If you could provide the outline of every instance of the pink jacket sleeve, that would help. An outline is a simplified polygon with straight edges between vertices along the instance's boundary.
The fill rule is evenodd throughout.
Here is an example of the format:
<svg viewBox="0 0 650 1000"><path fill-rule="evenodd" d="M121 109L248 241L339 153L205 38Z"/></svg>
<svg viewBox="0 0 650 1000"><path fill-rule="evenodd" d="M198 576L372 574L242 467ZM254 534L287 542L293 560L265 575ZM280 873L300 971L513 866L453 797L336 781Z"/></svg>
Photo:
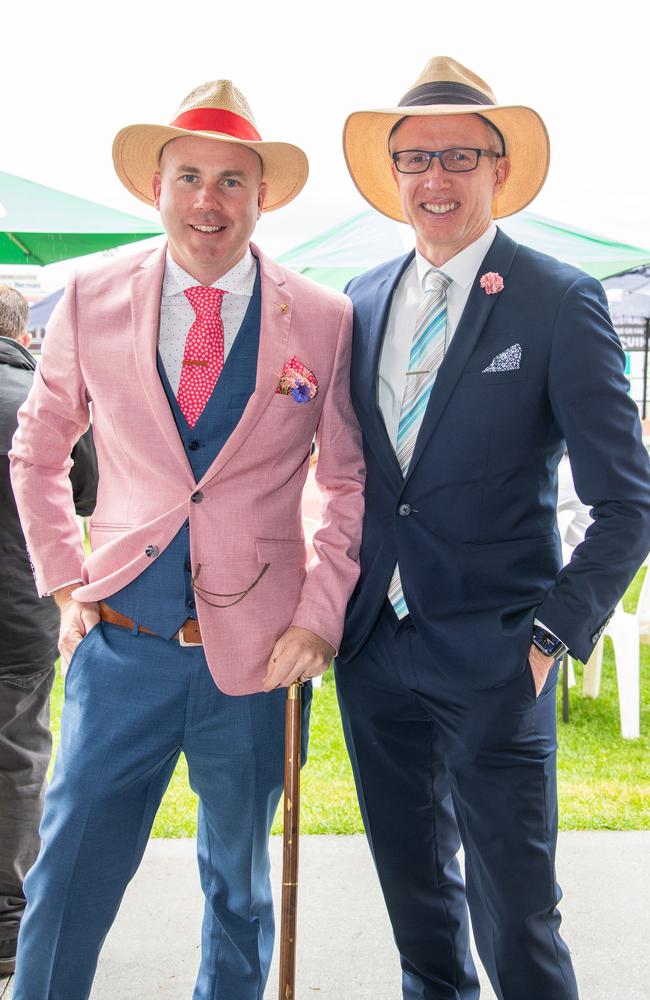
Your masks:
<svg viewBox="0 0 650 1000"><path fill-rule="evenodd" d="M361 434L350 400L350 366L352 323L352 304L348 299L341 320L334 366L316 437L318 448L316 479L322 495L322 525L313 538L315 555L310 564L292 624L309 629L326 640L338 651L341 639L346 606L359 575L358 558L363 520L365 471L362 454Z"/></svg>

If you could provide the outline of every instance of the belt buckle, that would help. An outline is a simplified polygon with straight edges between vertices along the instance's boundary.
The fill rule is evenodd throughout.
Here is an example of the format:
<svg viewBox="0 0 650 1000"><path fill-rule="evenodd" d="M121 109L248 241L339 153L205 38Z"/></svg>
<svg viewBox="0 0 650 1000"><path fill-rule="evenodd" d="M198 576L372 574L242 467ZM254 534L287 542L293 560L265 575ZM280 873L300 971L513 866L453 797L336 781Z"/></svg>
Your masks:
<svg viewBox="0 0 650 1000"><path fill-rule="evenodd" d="M197 641L189 641L185 639L184 632L184 624L179 630L178 635L178 639L180 646L185 648L192 647L202 646L203 644L201 640Z"/></svg>

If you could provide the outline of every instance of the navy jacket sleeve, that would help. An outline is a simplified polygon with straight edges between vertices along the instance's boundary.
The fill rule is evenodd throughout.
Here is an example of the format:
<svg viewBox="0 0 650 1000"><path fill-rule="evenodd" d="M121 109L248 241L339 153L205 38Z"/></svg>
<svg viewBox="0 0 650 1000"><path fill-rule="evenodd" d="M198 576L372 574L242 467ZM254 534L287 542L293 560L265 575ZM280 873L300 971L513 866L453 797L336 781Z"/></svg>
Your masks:
<svg viewBox="0 0 650 1000"><path fill-rule="evenodd" d="M605 295L600 283L587 276L579 276L566 291L557 311L549 364L549 395L554 415L566 441L578 497L590 508L594 520L583 542L575 550L570 564L563 570L537 610L537 617L568 644L571 652L586 661L615 606L650 549L650 463L641 439L637 407L630 397L624 371L624 355L610 321Z"/></svg>

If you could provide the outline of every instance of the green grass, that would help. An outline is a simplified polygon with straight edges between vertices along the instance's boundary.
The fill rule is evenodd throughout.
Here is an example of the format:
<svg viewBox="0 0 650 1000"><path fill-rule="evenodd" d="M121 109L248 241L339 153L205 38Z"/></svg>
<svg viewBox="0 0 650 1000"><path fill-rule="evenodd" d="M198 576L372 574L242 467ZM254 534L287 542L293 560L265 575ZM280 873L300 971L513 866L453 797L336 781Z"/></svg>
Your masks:
<svg viewBox="0 0 650 1000"><path fill-rule="evenodd" d="M576 687L570 690L570 723L563 725L558 711L559 748L558 765L561 829L650 829L650 774L648 768L650 744L650 646L641 646L641 738L635 741L623 740L620 731L614 662L608 639L604 657L600 696L597 700L582 697L582 667L576 663ZM309 761L303 771L301 823L302 832L346 834L362 831L350 767L343 740L333 678L330 671L319 690L314 693ZM154 837L189 837L196 833L196 798L189 788L185 760L181 758L158 814L153 832ZM52 728L57 742L62 698L62 683L59 676L55 686L52 705ZM630 588L624 603L627 611L635 608L642 577L641 571ZM279 810L273 832L281 832L281 814Z"/></svg>

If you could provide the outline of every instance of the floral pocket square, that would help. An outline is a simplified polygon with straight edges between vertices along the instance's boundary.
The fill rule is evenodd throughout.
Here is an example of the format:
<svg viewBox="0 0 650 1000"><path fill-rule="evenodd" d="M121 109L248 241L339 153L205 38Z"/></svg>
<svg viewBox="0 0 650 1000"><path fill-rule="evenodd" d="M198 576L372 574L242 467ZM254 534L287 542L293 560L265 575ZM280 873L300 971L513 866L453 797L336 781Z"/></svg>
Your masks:
<svg viewBox="0 0 650 1000"><path fill-rule="evenodd" d="M503 372L517 370L521 368L522 349L520 344L516 343L494 357L488 366L482 370L482 373Z"/></svg>
<svg viewBox="0 0 650 1000"><path fill-rule="evenodd" d="M276 394L291 395L298 404L308 402L315 397L318 391L318 383L314 374L300 362L294 355L284 366L280 374Z"/></svg>

